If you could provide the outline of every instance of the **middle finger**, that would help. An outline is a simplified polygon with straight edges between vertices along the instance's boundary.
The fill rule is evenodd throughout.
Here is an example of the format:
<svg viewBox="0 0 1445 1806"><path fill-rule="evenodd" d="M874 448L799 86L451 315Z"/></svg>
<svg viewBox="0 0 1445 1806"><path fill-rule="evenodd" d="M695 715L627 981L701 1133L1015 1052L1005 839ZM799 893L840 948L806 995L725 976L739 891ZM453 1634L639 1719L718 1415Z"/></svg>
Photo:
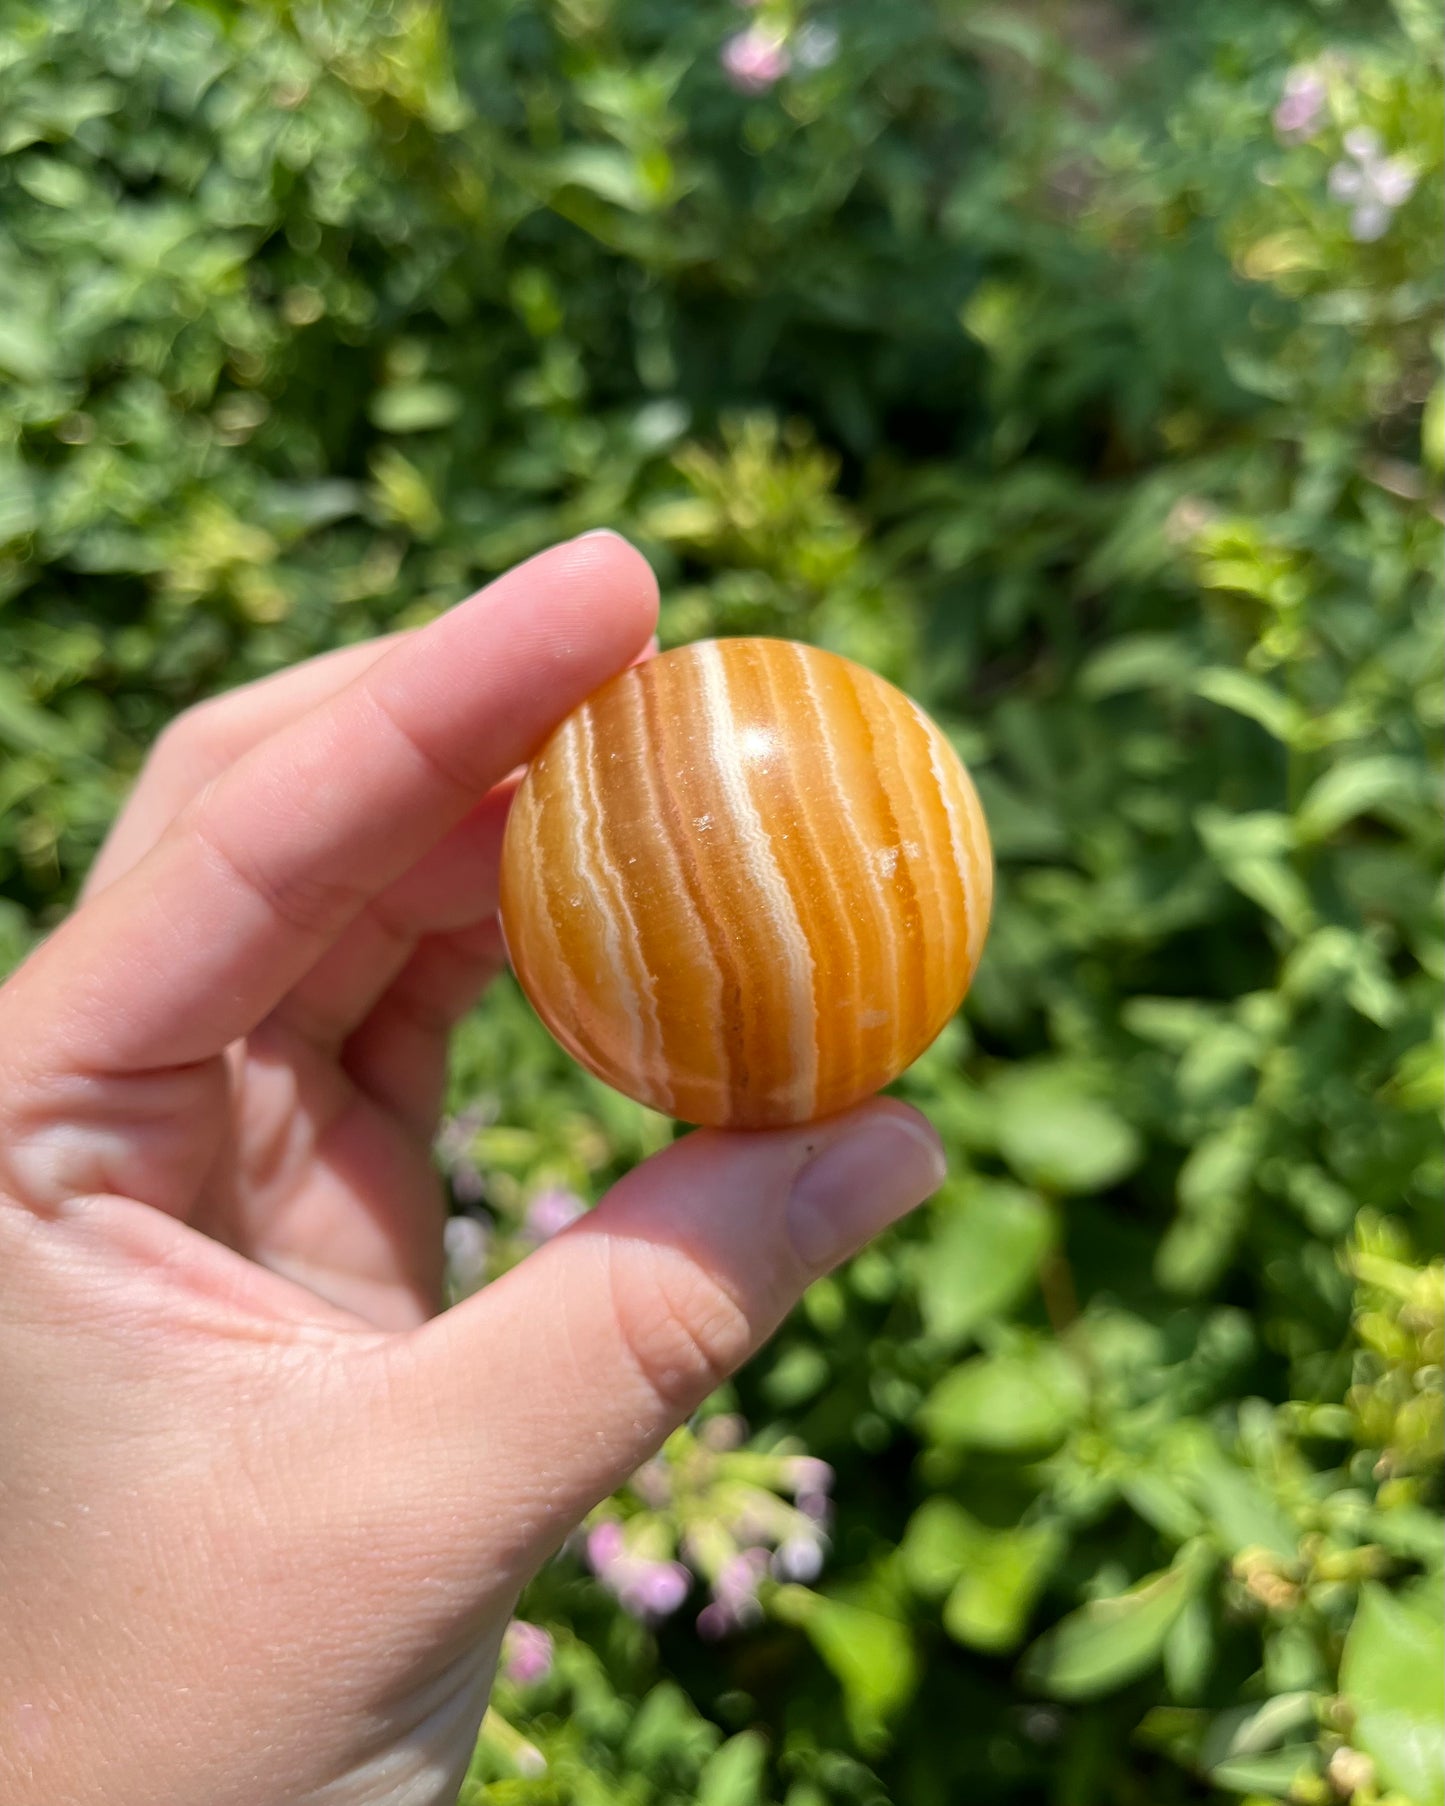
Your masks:
<svg viewBox="0 0 1445 1806"><path fill-rule="evenodd" d="M502 835L516 782L516 774L492 790L454 829L361 912L272 1012L267 1024L291 1029L324 1050L333 1053L362 1022L404 969L422 939L470 930L496 915Z"/></svg>

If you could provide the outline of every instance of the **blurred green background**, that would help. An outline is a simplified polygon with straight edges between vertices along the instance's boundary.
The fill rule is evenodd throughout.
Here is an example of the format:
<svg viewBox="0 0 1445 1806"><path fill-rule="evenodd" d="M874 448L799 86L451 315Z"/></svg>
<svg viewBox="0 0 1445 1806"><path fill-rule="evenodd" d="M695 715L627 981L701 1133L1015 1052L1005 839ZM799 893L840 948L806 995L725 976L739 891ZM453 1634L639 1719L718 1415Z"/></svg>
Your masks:
<svg viewBox="0 0 1445 1806"><path fill-rule="evenodd" d="M535 1584L510 1655L463 1799L535 1806L920 1806L1265 1801L1441 1804L1441 1133L1441 17L1437 0L1008 0L695 0L46 0L0 13L0 964L61 915L150 739L192 700L333 645L427 618L520 557L593 524L633 536L660 573L666 643L711 633L780 632L846 651L900 682L938 714L979 779L1000 860L995 931L966 1011L900 1085L943 1130L955 1175L934 1204L811 1294L770 1349ZM483 1283L673 1130L575 1071L504 985L459 1036L452 1115L438 1147L464 1216L451 1242L456 1290Z"/></svg>

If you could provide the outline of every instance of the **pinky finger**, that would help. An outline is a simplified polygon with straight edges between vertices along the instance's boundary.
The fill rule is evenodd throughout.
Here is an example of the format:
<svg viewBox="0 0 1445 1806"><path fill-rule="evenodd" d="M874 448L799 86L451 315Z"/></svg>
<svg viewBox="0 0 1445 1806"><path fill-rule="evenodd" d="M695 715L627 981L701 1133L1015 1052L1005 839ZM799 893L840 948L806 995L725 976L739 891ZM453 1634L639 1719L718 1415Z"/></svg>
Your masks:
<svg viewBox="0 0 1445 1806"><path fill-rule="evenodd" d="M425 938L343 1048L342 1065L357 1087L422 1141L428 1141L434 1131L445 1089L448 1045L451 1032L506 962L500 927L494 917L462 931Z"/></svg>

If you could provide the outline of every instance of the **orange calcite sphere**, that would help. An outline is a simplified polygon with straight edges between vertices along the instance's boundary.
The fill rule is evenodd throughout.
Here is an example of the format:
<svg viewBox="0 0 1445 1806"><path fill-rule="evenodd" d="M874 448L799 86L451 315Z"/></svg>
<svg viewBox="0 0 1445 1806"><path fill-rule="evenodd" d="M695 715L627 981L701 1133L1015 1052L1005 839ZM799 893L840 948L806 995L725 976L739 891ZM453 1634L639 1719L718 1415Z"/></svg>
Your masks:
<svg viewBox="0 0 1445 1806"><path fill-rule="evenodd" d="M986 826L972 782L939 728L899 690L847 659L805 645L768 639L706 641L660 655L610 681L563 722L530 765L511 808L501 862L501 915L509 953L522 987L557 1040L593 1073L631 1097L696 1125L759 1127L807 1121L845 1109L890 1082L930 1044L961 1003L982 951L992 900L992 862Z"/></svg>

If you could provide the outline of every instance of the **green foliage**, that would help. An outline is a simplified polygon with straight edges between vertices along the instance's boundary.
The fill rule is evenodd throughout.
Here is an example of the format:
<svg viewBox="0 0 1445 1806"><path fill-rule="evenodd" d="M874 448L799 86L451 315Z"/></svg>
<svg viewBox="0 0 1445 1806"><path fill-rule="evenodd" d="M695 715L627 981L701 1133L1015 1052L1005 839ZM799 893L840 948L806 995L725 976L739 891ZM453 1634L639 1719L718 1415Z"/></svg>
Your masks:
<svg viewBox="0 0 1445 1806"><path fill-rule="evenodd" d="M1161 1658L1169 1636L1196 1595L1207 1569L1196 1550L1187 1545L1181 1560L1161 1574L1149 1577L1120 1595L1092 1600L1063 1619L1033 1646L1020 1671L1026 1680L1043 1692L1064 1700L1089 1699L1113 1690L1153 1666Z"/></svg>
<svg viewBox="0 0 1445 1806"><path fill-rule="evenodd" d="M1381 1781L1427 1806L1438 1806L1445 1797L1445 1734L1440 1721L1440 1699L1445 1690L1445 1633L1433 1593L1416 1592L1413 1596L1394 1597L1374 1584L1362 1590L1359 1608L1346 1639L1340 1670L1341 1693L1354 1713L1353 1737L1358 1747L1373 1758Z"/></svg>
<svg viewBox="0 0 1445 1806"><path fill-rule="evenodd" d="M817 1582L769 1581L739 1634L703 1645L683 1617L649 1631L564 1554L526 1604L559 1640L551 1678L500 1690L465 1799L595 1806L1263 1800L1428 1806L1442 1795L1438 1718L1442 1322L1440 1040L1441 60L1437 4L988 5L680 7L635 0L329 0L322 6L17 0L0 21L0 952L7 964L63 910L150 738L189 701L334 645L421 620L549 540L605 522L633 535L660 572L665 640L762 630L840 648L904 683L936 712L977 774L999 854L996 926L968 1008L901 1083L948 1140L954 1178L918 1218L817 1287L727 1402L754 1426L742 1469L802 1446L838 1470L830 1558ZM549 1185L593 1194L672 1131L575 1071L504 985L458 1037L448 1170L494 1227L490 1272L521 1255L524 1212ZM615 1506L666 1554L729 1513L716 1477ZM717 61L725 39L753 26L788 36L794 67L766 92L735 92ZM1365 129L1407 166L1381 226L1346 194ZM1315 85L1306 130L1271 121L1291 67Z"/></svg>

